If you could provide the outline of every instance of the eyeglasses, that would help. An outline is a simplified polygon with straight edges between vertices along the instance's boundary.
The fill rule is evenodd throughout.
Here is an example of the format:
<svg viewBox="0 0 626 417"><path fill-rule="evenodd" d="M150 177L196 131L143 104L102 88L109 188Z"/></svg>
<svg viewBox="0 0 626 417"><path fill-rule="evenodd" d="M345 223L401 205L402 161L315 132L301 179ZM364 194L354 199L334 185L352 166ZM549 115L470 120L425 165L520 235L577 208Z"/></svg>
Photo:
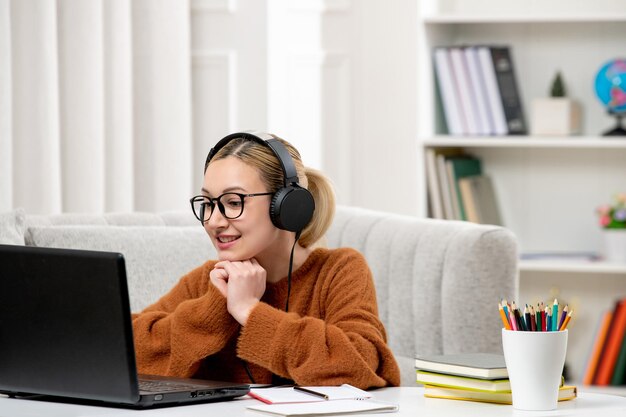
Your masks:
<svg viewBox="0 0 626 417"><path fill-rule="evenodd" d="M199 221L204 224L210 219L213 213L216 203L222 215L228 219L236 219L242 215L244 208L244 198L267 195L271 195L274 193L263 193L245 194L228 192L214 198L202 195L195 196L190 199L190 203L194 214Z"/></svg>

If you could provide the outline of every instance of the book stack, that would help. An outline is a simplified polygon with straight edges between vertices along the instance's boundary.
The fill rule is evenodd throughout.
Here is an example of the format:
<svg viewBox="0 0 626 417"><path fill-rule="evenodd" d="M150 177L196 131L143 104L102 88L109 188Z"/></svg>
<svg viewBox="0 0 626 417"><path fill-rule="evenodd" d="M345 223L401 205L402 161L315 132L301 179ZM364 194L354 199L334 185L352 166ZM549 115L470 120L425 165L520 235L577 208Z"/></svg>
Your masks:
<svg viewBox="0 0 626 417"><path fill-rule="evenodd" d="M437 47L434 51L435 72L447 127L450 135L515 135L526 134L527 130L518 89L509 46L469 46L467 47Z"/></svg>
<svg viewBox="0 0 626 417"><path fill-rule="evenodd" d="M494 187L490 177L483 174L480 159L464 153L461 149L451 148L443 148L439 149L430 148L426 149L426 172L429 200L431 207L431 217L435 218L453 220L462 220L485 224L503 225L501 218Z"/></svg>
<svg viewBox="0 0 626 417"><path fill-rule="evenodd" d="M418 356L415 360L417 382L424 385L424 397L483 402L503 404L512 404L512 398L511 387L503 355L482 353L472 353L468 354L426 356ZM559 392L559 402L577 397L577 388L573 386L567 386L562 383Z"/></svg>
<svg viewBox="0 0 626 417"><path fill-rule="evenodd" d="M600 319L588 358L583 377L583 384L604 386L615 385L626 385L626 338L624 337L626 332L626 298L617 301L613 309L609 309L602 314Z"/></svg>

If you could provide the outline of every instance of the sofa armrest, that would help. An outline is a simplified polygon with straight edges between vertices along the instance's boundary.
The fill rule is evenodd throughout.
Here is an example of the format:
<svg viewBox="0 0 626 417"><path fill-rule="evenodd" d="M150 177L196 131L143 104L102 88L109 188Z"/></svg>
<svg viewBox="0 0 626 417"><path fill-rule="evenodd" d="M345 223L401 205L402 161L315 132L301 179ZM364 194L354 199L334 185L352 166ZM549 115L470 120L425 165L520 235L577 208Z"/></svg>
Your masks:
<svg viewBox="0 0 626 417"><path fill-rule="evenodd" d="M505 228L463 222L422 219L350 207L338 207L337 214L327 238L330 247L350 246L363 253L372 270L376 286L380 316L387 329L389 345L399 361L403 385L416 385L412 359L417 354L434 354L468 352L501 352L500 326L497 304L501 297L515 297L517 293L517 244L514 235Z"/></svg>

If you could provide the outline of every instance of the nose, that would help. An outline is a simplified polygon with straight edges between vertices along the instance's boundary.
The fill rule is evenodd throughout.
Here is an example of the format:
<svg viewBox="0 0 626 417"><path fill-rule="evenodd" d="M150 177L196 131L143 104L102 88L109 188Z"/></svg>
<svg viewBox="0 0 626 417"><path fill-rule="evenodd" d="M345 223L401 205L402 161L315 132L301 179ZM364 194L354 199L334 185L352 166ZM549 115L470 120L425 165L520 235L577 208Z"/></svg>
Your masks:
<svg viewBox="0 0 626 417"><path fill-rule="evenodd" d="M221 212L218 207L215 207L212 214L209 219L204 225L206 230L215 230L221 228L228 227L228 220Z"/></svg>

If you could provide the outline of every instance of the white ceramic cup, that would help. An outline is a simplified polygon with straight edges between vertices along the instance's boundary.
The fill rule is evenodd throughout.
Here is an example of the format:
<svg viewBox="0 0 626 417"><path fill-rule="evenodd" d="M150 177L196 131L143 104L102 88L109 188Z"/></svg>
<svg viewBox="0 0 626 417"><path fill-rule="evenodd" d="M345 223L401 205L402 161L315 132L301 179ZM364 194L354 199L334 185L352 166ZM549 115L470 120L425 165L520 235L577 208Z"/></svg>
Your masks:
<svg viewBox="0 0 626 417"><path fill-rule="evenodd" d="M559 388L564 365L567 347L568 330L552 332L541 332L517 331L502 329L502 341L506 365L511 385L513 408L523 410L552 410L557 408Z"/></svg>

